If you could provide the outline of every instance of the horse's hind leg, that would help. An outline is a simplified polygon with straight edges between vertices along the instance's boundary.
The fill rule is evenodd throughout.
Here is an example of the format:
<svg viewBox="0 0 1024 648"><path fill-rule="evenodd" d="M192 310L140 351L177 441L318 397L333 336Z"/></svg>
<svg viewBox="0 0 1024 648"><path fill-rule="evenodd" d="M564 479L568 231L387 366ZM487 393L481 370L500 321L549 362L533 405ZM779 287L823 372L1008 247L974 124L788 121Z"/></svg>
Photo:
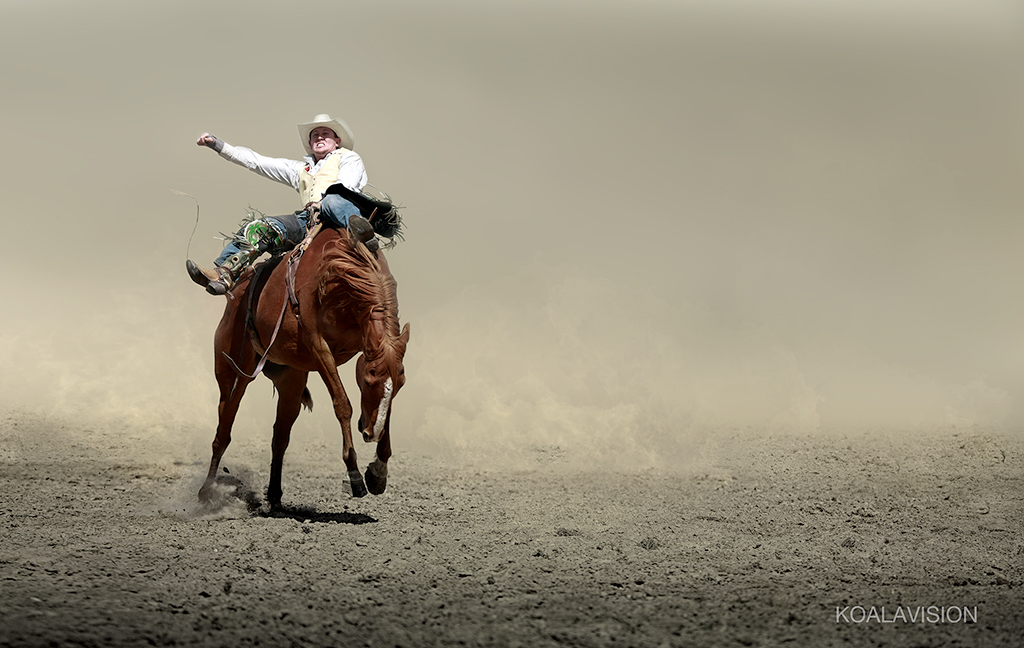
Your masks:
<svg viewBox="0 0 1024 648"><path fill-rule="evenodd" d="M282 476L283 458L289 444L291 429L300 412L303 403L311 404L306 387L308 372L277 365L272 368L268 366L265 372L275 384L279 394L278 399L277 414L273 429L271 474L267 492L267 498L272 511L281 509L282 488L281 484Z"/></svg>
<svg viewBox="0 0 1024 648"><path fill-rule="evenodd" d="M221 459L231 440L231 430L242 398L250 380L241 376L225 361L218 358L216 373L220 391L220 400L218 408L218 426L212 446L212 456L208 474L199 492L199 499L206 502L211 499Z"/></svg>

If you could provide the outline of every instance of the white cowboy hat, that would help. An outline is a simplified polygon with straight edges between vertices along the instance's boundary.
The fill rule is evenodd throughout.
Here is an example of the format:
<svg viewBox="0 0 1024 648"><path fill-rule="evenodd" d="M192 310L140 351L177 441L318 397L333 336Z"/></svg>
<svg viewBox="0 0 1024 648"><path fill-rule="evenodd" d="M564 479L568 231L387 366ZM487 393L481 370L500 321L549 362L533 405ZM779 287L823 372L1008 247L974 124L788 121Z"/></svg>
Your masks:
<svg viewBox="0 0 1024 648"><path fill-rule="evenodd" d="M302 142L304 148L309 155L314 155L309 140L311 131L318 127L327 127L334 131L340 140L342 147L351 150L354 148L354 136L351 130L343 120L331 118L328 114L317 114L310 123L298 124L298 128Z"/></svg>

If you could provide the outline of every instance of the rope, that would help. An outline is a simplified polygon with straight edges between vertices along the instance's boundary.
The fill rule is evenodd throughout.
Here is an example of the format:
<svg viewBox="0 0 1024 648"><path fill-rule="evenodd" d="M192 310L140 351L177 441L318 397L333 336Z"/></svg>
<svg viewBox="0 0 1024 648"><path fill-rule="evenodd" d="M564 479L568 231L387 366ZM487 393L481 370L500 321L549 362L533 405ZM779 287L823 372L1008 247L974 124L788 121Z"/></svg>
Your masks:
<svg viewBox="0 0 1024 648"><path fill-rule="evenodd" d="M195 233L198 227L200 216L200 205L197 199L193 196L182 191L171 188L168 188L172 193L190 198L196 203L196 219L195 224L188 240L186 251L186 260L190 258L190 246Z"/></svg>

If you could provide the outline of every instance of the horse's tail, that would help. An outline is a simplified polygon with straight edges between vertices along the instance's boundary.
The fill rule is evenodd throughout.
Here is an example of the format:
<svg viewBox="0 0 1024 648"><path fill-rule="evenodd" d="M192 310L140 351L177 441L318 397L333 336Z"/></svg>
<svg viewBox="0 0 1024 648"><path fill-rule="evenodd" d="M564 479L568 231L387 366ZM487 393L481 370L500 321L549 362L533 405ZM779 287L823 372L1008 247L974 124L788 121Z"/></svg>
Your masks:
<svg viewBox="0 0 1024 648"><path fill-rule="evenodd" d="M285 367L277 364L268 362L264 368L263 373L274 382L274 391L277 392L277 385L276 380L284 373ZM313 407L313 402L311 394L307 386L303 391L301 398L301 403L308 411L312 411Z"/></svg>
<svg viewBox="0 0 1024 648"><path fill-rule="evenodd" d="M301 405L311 412L313 408L313 402L312 398L311 393L308 388L304 388L303 393L301 397ZM275 384L274 391L277 392L277 388Z"/></svg>

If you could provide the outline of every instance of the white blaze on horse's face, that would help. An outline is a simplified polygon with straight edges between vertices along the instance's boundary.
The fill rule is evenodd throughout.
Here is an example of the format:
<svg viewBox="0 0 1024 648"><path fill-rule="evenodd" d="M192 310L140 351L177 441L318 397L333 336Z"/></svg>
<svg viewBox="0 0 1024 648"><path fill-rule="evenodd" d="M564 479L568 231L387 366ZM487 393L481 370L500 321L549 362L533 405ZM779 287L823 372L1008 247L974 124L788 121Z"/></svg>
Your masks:
<svg viewBox="0 0 1024 648"><path fill-rule="evenodd" d="M360 362L357 366L357 374L361 395L361 411L358 427L365 442L379 442L387 431L391 405L395 396L404 382L404 368L399 364L396 378L390 374L395 371L395 367L388 371L379 366L375 367L368 363Z"/></svg>
<svg viewBox="0 0 1024 648"><path fill-rule="evenodd" d="M384 393L378 409L377 417L372 430L371 442L379 441L383 433L388 414L393 393L393 380L388 376L384 386Z"/></svg>

